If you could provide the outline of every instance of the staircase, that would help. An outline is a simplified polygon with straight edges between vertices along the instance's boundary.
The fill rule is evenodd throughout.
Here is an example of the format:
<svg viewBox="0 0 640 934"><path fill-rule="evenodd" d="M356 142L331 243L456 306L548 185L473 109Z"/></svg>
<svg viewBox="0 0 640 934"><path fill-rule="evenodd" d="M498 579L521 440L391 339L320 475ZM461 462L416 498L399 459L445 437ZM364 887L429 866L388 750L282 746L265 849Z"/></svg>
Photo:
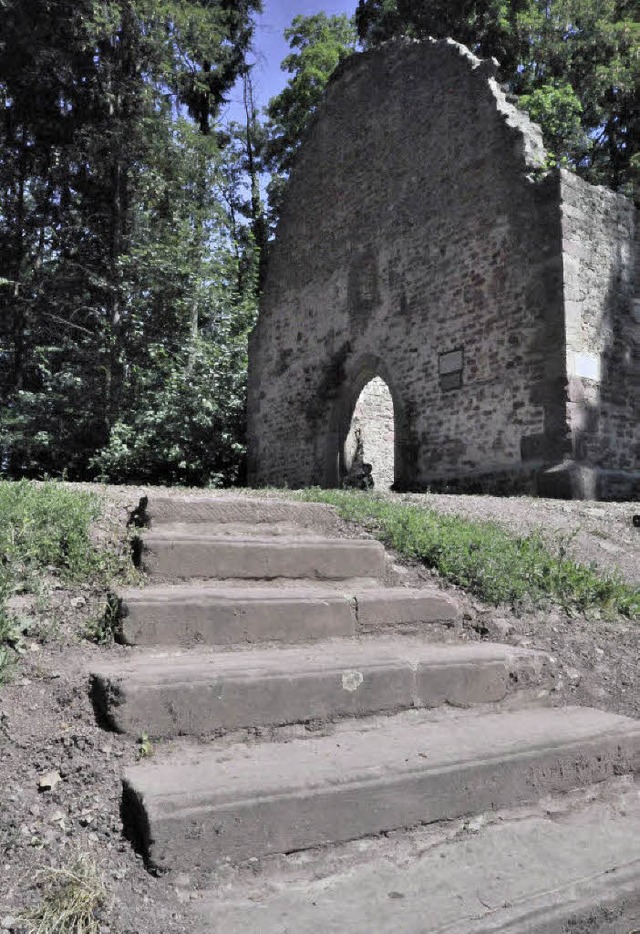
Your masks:
<svg viewBox="0 0 640 934"><path fill-rule="evenodd" d="M110 728L138 737L144 733L157 743L157 755L127 771L122 782L125 830L153 868L199 874L220 866L316 848L488 812L531 805L544 796L560 795L632 772L640 750L640 722L593 709L550 707L546 687L547 659L531 650L459 640L460 611L454 601L436 589L395 586L382 545L372 540L339 537L333 510L323 505L252 499L155 497L144 507L141 558L150 585L122 593L122 639L135 648L127 660L92 672L93 701L101 718ZM252 928L245 913L236 930L267 932L314 930L329 918L316 913L306 925L289 903L299 922L288 928L275 908ZM362 931L513 930L505 927L440 926L445 909L425 926L425 918L397 927L397 918ZM236 931L231 915L221 927L211 921L203 930Z"/></svg>

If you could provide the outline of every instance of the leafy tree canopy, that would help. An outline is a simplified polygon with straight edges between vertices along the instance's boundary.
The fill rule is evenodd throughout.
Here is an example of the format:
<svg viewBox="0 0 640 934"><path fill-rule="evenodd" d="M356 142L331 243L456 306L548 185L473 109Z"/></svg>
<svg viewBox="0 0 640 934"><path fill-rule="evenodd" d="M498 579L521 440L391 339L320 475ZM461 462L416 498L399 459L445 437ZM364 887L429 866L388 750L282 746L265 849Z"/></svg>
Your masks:
<svg viewBox="0 0 640 934"><path fill-rule="evenodd" d="M252 231L242 212L242 182L229 192L227 177L242 174L235 151L216 134L219 106L236 79L247 70L246 57L259 0L0 0L2 39L0 43L0 459L0 472L14 477L52 475L185 482L230 482L237 476L243 443L247 332L255 316L257 267Z"/></svg>

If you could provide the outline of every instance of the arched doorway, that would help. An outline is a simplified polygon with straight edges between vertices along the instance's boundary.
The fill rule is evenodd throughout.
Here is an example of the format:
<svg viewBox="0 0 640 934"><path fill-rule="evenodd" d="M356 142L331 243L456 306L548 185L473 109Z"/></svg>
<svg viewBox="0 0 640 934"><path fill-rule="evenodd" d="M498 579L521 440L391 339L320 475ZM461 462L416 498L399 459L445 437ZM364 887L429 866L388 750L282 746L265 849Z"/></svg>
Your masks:
<svg viewBox="0 0 640 934"><path fill-rule="evenodd" d="M395 472L395 424L393 399L387 383L378 375L366 381L355 402L341 453L341 477L344 485L369 489L372 485L379 490L388 490L394 482Z"/></svg>

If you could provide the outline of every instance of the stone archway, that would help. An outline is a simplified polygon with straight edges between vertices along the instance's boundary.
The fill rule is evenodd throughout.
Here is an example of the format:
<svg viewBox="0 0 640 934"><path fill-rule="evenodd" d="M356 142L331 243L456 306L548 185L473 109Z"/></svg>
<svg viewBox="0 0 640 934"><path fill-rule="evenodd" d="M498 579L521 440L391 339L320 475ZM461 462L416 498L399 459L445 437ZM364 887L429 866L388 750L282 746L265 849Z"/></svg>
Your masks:
<svg viewBox="0 0 640 934"><path fill-rule="evenodd" d="M389 387L381 376L375 376L366 383L356 401L351 418L349 429L342 453L342 472L347 478L351 478L353 485L359 486L370 476L376 489L381 490L388 490L394 482L395 476L394 466L395 456L395 425L393 400Z"/></svg>
<svg viewBox="0 0 640 934"><path fill-rule="evenodd" d="M376 355L366 354L347 367L335 399L326 440L325 468L323 484L328 487L341 487L349 470L355 450L355 427L364 428L363 437L365 461L376 466L378 475L374 475L375 487L382 490L392 485L403 486L406 473L410 470L411 450L409 439L410 434L401 397L383 360Z"/></svg>

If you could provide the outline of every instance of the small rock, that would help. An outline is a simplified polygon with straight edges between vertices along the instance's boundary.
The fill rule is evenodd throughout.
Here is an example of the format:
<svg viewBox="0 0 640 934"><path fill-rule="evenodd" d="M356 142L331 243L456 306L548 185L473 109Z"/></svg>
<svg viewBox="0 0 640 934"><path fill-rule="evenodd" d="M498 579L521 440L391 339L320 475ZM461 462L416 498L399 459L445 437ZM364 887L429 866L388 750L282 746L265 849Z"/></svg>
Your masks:
<svg viewBox="0 0 640 934"><path fill-rule="evenodd" d="M492 641L496 641L500 642L506 640L514 631L514 627L511 622L503 618L490 619L485 621L485 625L489 639Z"/></svg>
<svg viewBox="0 0 640 934"><path fill-rule="evenodd" d="M487 819L484 815L480 814L472 818L465 822L465 828L468 832L475 833L479 831L487 823Z"/></svg>
<svg viewBox="0 0 640 934"><path fill-rule="evenodd" d="M52 772L45 773L39 778L38 785L40 791L54 790L61 780L61 774L57 771L50 771Z"/></svg>
<svg viewBox="0 0 640 934"><path fill-rule="evenodd" d="M80 608L86 605L86 598L82 596L74 597L70 602L72 607L75 608Z"/></svg>
<svg viewBox="0 0 640 934"><path fill-rule="evenodd" d="M14 916L6 915L0 922L0 929L7 931L11 931L17 924L17 920Z"/></svg>
<svg viewBox="0 0 640 934"><path fill-rule="evenodd" d="M570 682L574 684L578 684L581 680L581 673L578 669L574 668L565 668L565 673Z"/></svg>
<svg viewBox="0 0 640 934"><path fill-rule="evenodd" d="M620 553L621 549L616 545L606 541L600 540L598 542L600 548L606 552L612 554Z"/></svg>

